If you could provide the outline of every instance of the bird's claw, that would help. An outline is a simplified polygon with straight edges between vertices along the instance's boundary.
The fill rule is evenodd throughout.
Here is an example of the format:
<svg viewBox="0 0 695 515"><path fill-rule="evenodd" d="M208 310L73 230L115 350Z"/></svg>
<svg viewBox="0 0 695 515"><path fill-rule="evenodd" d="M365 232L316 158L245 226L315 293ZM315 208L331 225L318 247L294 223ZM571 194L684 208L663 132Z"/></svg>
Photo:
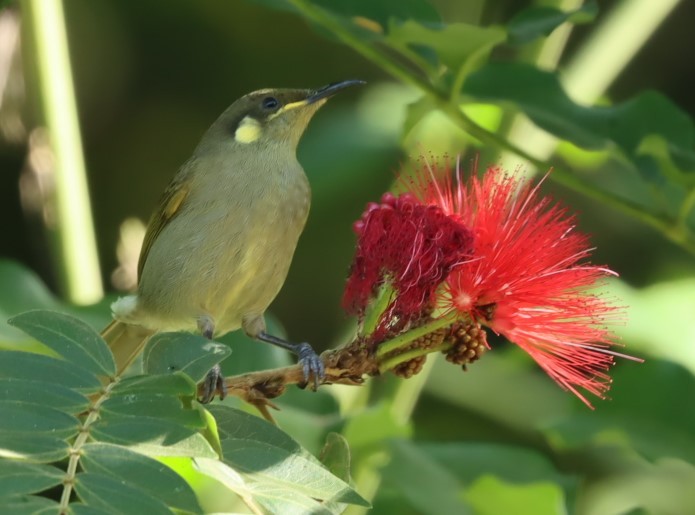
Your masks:
<svg viewBox="0 0 695 515"><path fill-rule="evenodd" d="M306 384L310 384L310 379L313 377L314 390L316 391L325 378L325 368L323 362L320 357L308 343L301 343L297 345L296 353L302 366L304 381Z"/></svg>
<svg viewBox="0 0 695 515"><path fill-rule="evenodd" d="M226 383L222 374L220 365L216 364L208 373L199 388L200 395L198 400L203 404L207 404L213 400L216 394L219 394L220 401L226 397L227 393Z"/></svg>

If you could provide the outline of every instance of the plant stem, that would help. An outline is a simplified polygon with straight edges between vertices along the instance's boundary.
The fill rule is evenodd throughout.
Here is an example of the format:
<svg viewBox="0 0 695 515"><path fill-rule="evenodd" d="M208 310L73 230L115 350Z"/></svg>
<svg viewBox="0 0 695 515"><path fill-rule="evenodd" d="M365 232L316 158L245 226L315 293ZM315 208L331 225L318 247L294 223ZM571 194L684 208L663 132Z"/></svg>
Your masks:
<svg viewBox="0 0 695 515"><path fill-rule="evenodd" d="M411 342L425 335L451 325L456 321L458 317L452 314L448 314L437 318L421 326L401 334L393 339L380 343L377 349L376 354L377 358L382 357L391 352L398 349Z"/></svg>
<svg viewBox="0 0 695 515"><path fill-rule="evenodd" d="M55 201L57 216L58 253L60 257L58 264L63 290L68 300L78 304L94 303L103 296L103 292L92 217L69 58L63 8L60 0L23 0L24 23L35 47L38 79L42 107L53 156L55 181Z"/></svg>
<svg viewBox="0 0 695 515"><path fill-rule="evenodd" d="M78 464L82 453L82 448L87 441L90 435L90 429L93 424L99 420L99 410L101 406L109 397L111 391L118 381L111 381L104 389L99 396L89 408L89 413L86 418L75 441L70 450L70 456L63 484L64 488L62 492L59 510L59 515L66 515L70 513L69 506L72 491L74 487Z"/></svg>
<svg viewBox="0 0 695 515"><path fill-rule="evenodd" d="M448 349L451 345L447 344L443 344L439 346L430 348L417 348L383 360L379 365L379 371L382 373L392 369L400 364L411 360L412 359L427 355L427 354L440 352Z"/></svg>

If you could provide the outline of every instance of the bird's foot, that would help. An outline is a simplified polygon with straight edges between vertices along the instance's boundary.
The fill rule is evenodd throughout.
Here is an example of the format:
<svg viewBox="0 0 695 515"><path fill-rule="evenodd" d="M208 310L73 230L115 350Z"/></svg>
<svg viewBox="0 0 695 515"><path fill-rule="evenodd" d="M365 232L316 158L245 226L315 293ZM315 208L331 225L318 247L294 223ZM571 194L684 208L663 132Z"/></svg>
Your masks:
<svg viewBox="0 0 695 515"><path fill-rule="evenodd" d="M307 342L295 344L262 331L254 337L260 340L290 351L297 355L299 359L298 361L302 368L303 372L304 384L309 384L313 377L313 389L316 391L325 378L325 367L320 357Z"/></svg>
<svg viewBox="0 0 695 515"><path fill-rule="evenodd" d="M298 361L302 366L303 374L305 383L308 384L313 376L313 380L314 389L316 391L325 378L325 367L320 357L308 343L300 343L295 345L294 351L297 355L299 359Z"/></svg>
<svg viewBox="0 0 695 515"><path fill-rule="evenodd" d="M227 396L227 390L223 375L222 376L220 364L216 364L208 373L198 389L199 393L199 402L206 404L212 401L217 393L221 401Z"/></svg>

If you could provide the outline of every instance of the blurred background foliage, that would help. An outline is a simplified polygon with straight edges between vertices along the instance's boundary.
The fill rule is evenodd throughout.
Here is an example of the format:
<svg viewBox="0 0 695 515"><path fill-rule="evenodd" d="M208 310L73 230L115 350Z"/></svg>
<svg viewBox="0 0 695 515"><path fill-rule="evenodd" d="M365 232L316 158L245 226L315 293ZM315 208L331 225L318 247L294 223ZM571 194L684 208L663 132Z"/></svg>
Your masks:
<svg viewBox="0 0 695 515"><path fill-rule="evenodd" d="M98 328L109 319L108 302L114 298L113 273L120 257L127 262L116 276L122 286L132 282L132 258L137 256L137 227L126 237L136 241L117 252L120 229L127 218L146 219L172 174L191 152L203 131L228 104L246 92L264 87L316 87L336 80L359 78L369 82L365 89L336 97L315 117L298 150L313 188L312 211L286 283L271 311L290 337L328 348L346 340L352 327L340 309L340 297L355 241L350 227L368 201L377 200L404 162L428 152L478 156L481 165L503 162L510 170L529 164L498 146L481 144L428 103L411 105L422 97L416 86L395 80L378 64L306 21L281 1L167 0L109 1L65 0L64 10L101 273L108 297L89 307L71 307L65 301L59 253L53 243L54 211L44 199L52 181L43 131L35 41L25 24L30 2L5 2L0 15L0 207L3 229L0 241L0 313L3 318L37 306L71 310ZM502 342L465 374L439 359L408 383L382 377L364 388L327 388L315 395L293 390L280 401L279 425L312 451L319 452L327 430L342 431L351 445L357 490L374 500L374 513L695 514L695 263L693 249L669 232L561 180L551 181L544 188L579 214L580 229L592 235L595 263L606 263L622 275L608 289L628 310L628 321L617 329L631 353L647 359L643 365L618 363L611 398L591 412L572 396L561 391L521 353ZM377 5L371 17L386 26L389 13L431 5L421 19L488 27L503 26L533 4L578 12L549 36L526 41L524 33L513 33L522 44L502 44L492 51L493 62L533 63L546 70L567 69L581 53L602 77L604 60L625 51L624 63L597 93L596 105L621 106L646 89L662 92L685 119L665 115L661 104L646 107L687 143L695 106L695 67L685 51L692 46L695 2L618 0L592 2L497 0L433 0L426 2L315 2L347 15ZM605 148L582 149L564 140L542 160L667 219L692 197L692 162L666 154L659 138L639 141L653 158L646 165ZM499 74L501 93L484 81L464 84L464 92L491 101L468 104L465 112L476 122L531 152L546 143L506 103L493 104L498 96L514 101L508 90L518 87L523 105L534 80ZM225 339L236 351L224 365L226 374L282 364L286 357L232 335ZM441 70L424 44L403 46L419 64ZM216 499L212 485L197 485L208 510L223 510L226 499ZM28 348L23 336L2 325L2 346ZM601 30L613 30L611 45L591 48ZM575 121L559 107L555 124ZM630 9L640 5L644 16L631 21ZM390 33L395 47L399 29L393 26ZM634 125L613 129L628 134ZM681 225L692 222L689 211Z"/></svg>

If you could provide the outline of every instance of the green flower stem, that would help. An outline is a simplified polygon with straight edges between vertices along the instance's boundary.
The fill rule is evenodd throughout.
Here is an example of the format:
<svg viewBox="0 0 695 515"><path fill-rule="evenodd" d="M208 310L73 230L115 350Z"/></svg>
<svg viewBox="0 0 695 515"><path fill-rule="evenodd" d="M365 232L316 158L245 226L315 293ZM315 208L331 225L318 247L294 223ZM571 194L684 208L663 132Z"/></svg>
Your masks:
<svg viewBox="0 0 695 515"><path fill-rule="evenodd" d="M416 358L432 353L440 352L448 349L452 346L449 344L443 344L436 347L426 348L417 348L395 356L383 360L379 365L379 372L383 373L392 369L401 364Z"/></svg>
<svg viewBox="0 0 695 515"><path fill-rule="evenodd" d="M451 325L459 319L457 315L449 314L435 319L428 323L406 332L392 339L379 344L376 353L378 359L396 350L409 344L416 339L433 332Z"/></svg>
<svg viewBox="0 0 695 515"><path fill-rule="evenodd" d="M446 93L440 91L429 81L374 46L355 35L337 19L325 10L305 0L288 0L304 17L332 32L338 39L398 79L417 88L432 99L437 107L442 111L459 127L483 143L514 154L527 161L540 170L551 168L548 163L531 155L505 138L478 125L462 112L457 102L452 102ZM658 230L691 253L695 255L695 239L681 225L665 216L658 216L644 211L640 206L612 193L600 189L565 170L555 167L551 178L564 186L610 206Z"/></svg>
<svg viewBox="0 0 695 515"><path fill-rule="evenodd" d="M388 306L392 298L393 290L390 286L384 284L380 289L376 300L366 314L362 328L362 335L365 336L369 335L374 332L381 316Z"/></svg>
<svg viewBox="0 0 695 515"><path fill-rule="evenodd" d="M34 47L37 67L39 93L53 157L55 180L55 204L56 208L59 263L59 274L66 297L72 302L79 304L88 304L98 301L103 295L100 268L98 258L74 93L63 11L61 0L23 0L21 5L24 16L23 24Z"/></svg>

